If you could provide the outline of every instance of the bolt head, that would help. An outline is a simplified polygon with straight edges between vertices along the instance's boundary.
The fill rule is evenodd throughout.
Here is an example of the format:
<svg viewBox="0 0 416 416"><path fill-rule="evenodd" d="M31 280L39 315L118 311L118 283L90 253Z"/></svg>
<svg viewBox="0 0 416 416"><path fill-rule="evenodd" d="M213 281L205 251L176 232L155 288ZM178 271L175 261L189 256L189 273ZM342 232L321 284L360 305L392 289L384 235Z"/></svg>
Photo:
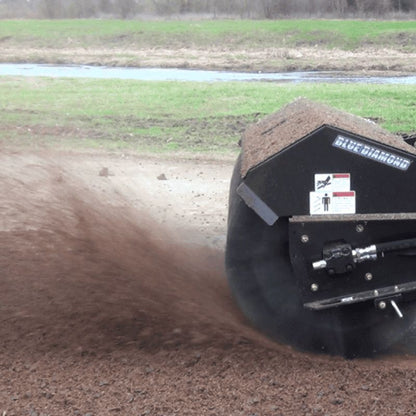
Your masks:
<svg viewBox="0 0 416 416"><path fill-rule="evenodd" d="M303 243L307 243L309 240L309 236L305 234L301 236L301 242Z"/></svg>
<svg viewBox="0 0 416 416"><path fill-rule="evenodd" d="M319 287L320 286L316 283L313 283L311 286L311 291L315 292L318 291Z"/></svg>
<svg viewBox="0 0 416 416"><path fill-rule="evenodd" d="M362 224L357 224L356 227L356 231L360 233L364 231L364 225Z"/></svg>
<svg viewBox="0 0 416 416"><path fill-rule="evenodd" d="M368 272L365 274L365 279L366 281L370 281L374 278L373 277L372 273Z"/></svg>
<svg viewBox="0 0 416 416"><path fill-rule="evenodd" d="M387 304L386 303L385 301L380 301L378 304L378 308L382 310L386 309Z"/></svg>

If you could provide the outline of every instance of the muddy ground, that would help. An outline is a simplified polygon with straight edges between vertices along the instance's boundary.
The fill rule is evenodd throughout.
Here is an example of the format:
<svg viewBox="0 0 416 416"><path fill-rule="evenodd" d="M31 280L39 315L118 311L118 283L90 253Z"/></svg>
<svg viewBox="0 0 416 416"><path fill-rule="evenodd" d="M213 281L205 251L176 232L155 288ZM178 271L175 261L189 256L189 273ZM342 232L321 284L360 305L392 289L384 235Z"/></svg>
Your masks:
<svg viewBox="0 0 416 416"><path fill-rule="evenodd" d="M272 343L249 327L232 300L224 277L223 256L228 185L233 161L162 159L123 155L15 151L3 148L0 152L0 414L4 416L37 415L328 415L415 415L416 361L409 351L390 353L372 360L347 360L298 352L289 347Z"/></svg>

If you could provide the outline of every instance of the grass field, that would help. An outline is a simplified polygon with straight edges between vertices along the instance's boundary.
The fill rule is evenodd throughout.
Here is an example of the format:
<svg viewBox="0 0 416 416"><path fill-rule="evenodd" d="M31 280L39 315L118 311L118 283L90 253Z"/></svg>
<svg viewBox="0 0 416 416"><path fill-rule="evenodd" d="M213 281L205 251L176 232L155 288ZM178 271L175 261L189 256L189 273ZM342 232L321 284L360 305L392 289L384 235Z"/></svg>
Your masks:
<svg viewBox="0 0 416 416"><path fill-rule="evenodd" d="M341 84L283 84L261 83L217 83L211 84L179 82L141 82L135 81L29 78L17 78L5 77L0 82L0 94L2 98L0 108L0 139L3 144L30 146L47 146L63 148L88 148L110 150L163 152L167 151L208 152L216 154L227 154L238 152L237 142L246 126L300 96L323 102L343 110L374 120L392 132L416 132L416 86L349 85Z"/></svg>
<svg viewBox="0 0 416 416"><path fill-rule="evenodd" d="M367 71L380 71L409 74L416 72L416 21L320 20L316 19L263 21L246 20L141 21L137 20L0 20L0 62L32 62L144 67L178 67L183 68L273 72L303 70Z"/></svg>
<svg viewBox="0 0 416 416"><path fill-rule="evenodd" d="M97 148L148 151L177 151L231 153L238 151L236 143L247 125L301 95L374 120L392 132L416 132L416 86L317 84L224 83L206 84L194 83L79 80L5 77L0 80L0 116L1 142L19 145ZM361 72L377 71L414 73L416 69L416 21L302 20L257 21L251 20L175 21L100 20L0 20L0 61L21 62L84 63L102 65L150 66L263 71L296 70L340 70Z"/></svg>
<svg viewBox="0 0 416 416"><path fill-rule="evenodd" d="M348 49L352 49L369 44L416 50L416 21L375 21L353 20L320 20L316 19L264 21L246 20L182 21L97 20L75 20L2 20L0 26L0 39L4 42L17 42L21 45L39 45L43 47L70 46L98 47L109 43L143 45L150 47L174 47L205 46L215 44L222 44L240 49L273 46L319 45L323 47Z"/></svg>

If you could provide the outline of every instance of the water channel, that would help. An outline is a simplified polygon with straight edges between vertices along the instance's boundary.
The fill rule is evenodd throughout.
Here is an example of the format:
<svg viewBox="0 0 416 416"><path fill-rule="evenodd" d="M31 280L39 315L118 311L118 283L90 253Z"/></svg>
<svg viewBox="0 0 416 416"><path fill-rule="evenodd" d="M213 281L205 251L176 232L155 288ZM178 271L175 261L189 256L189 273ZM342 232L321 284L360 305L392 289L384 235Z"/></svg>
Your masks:
<svg viewBox="0 0 416 416"><path fill-rule="evenodd" d="M21 64L0 64L0 76L61 77L73 78L118 79L149 81L182 81L205 82L246 81L289 82L295 83L304 82L327 82L381 84L393 84L416 85L416 76L354 76L341 73L324 71L312 72L258 73L253 73L218 71L154 68L110 67L101 66L71 65L22 64Z"/></svg>

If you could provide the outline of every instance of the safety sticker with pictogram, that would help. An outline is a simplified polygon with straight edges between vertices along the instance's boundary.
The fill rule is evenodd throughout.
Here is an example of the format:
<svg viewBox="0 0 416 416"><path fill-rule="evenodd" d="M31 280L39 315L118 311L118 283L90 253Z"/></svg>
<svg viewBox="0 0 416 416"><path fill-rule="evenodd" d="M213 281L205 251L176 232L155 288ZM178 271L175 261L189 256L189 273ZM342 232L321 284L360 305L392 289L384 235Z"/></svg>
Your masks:
<svg viewBox="0 0 416 416"><path fill-rule="evenodd" d="M350 191L350 173L333 173L331 174L315 174L314 177L315 187L315 191Z"/></svg>
<svg viewBox="0 0 416 416"><path fill-rule="evenodd" d="M356 196L355 191L350 191L351 183L351 178L349 173L331 173L327 174L314 174L314 182L315 190L310 193L310 215L348 214L354 214L356 211Z"/></svg>

